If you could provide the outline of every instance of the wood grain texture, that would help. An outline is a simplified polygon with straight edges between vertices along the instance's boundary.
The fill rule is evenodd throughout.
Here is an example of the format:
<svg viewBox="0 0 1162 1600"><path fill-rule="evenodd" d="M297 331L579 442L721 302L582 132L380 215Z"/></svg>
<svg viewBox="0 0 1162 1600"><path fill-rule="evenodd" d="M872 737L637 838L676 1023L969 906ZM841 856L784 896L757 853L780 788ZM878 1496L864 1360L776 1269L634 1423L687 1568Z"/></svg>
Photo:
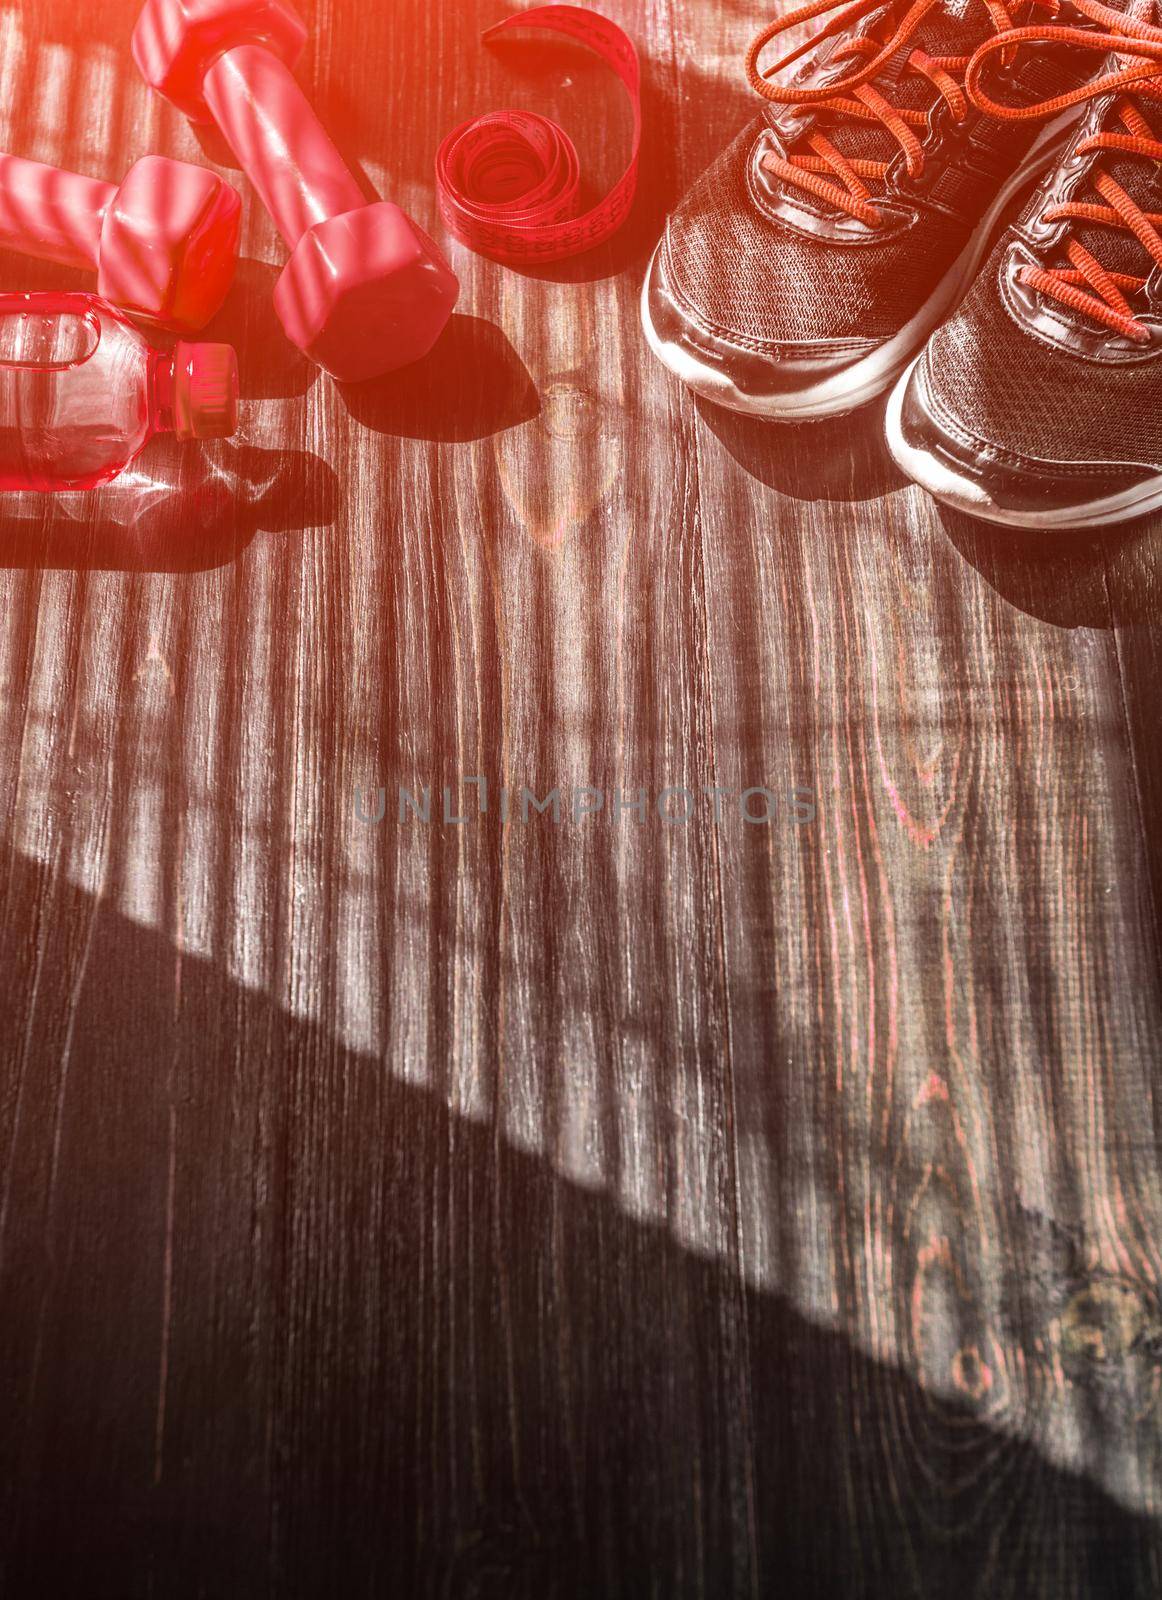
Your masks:
<svg viewBox="0 0 1162 1600"><path fill-rule="evenodd" d="M196 454L156 446L130 481L77 504L7 497L0 520L0 1594L110 1596L439 1596L1148 1597L1162 1591L1160 1000L1159 520L1113 538L1010 539L941 512L893 472L872 411L807 430L762 428L693 403L648 356L635 318L639 278L666 208L749 114L737 57L765 13L757 3L606 0L643 52L646 120L642 195L625 233L590 261L528 277L452 250L465 293L447 337L421 369L346 391L316 376L281 340L269 301L282 247L251 205L239 286L211 332L239 344L247 403L240 439ZM574 48L478 47L495 0L359 7L317 0L303 81L367 180L431 222L431 155L456 120L512 102L554 112L574 131L595 186L620 170L629 118L609 75ZM137 84L125 48L135 8L125 0L0 2L0 147L112 176L145 149L214 162L222 157ZM698 794L689 823L622 815L500 817L500 789ZM714 815L702 792L765 787L779 798L774 826ZM2 257L2 288L83 281ZM433 821L397 820L398 787L432 791ZM797 784L815 790L816 820L795 826L784 799ZM442 796L473 813L488 779L489 813L445 824ZM356 814L383 787L381 824Z"/></svg>

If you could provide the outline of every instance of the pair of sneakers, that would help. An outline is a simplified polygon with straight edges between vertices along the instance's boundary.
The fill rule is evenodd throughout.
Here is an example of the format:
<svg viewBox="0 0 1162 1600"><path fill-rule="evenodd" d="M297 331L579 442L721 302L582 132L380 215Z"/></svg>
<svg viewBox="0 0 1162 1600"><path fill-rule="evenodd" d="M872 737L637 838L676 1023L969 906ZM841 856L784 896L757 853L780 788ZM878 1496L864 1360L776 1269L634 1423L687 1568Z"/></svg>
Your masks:
<svg viewBox="0 0 1162 1600"><path fill-rule="evenodd" d="M747 77L767 105L694 186L666 226L644 286L641 308L646 336L658 357L694 391L737 411L792 422L847 412L892 388L886 416L888 445L900 467L944 503L1000 523L1043 529L1112 524L1162 506L1162 9L1162 0L1128 0L1125 9L1082 0L813 0L760 33L747 54ZM768 72L761 67L769 45L791 27L811 34ZM1040 185L999 239L1000 220L1030 182Z"/></svg>

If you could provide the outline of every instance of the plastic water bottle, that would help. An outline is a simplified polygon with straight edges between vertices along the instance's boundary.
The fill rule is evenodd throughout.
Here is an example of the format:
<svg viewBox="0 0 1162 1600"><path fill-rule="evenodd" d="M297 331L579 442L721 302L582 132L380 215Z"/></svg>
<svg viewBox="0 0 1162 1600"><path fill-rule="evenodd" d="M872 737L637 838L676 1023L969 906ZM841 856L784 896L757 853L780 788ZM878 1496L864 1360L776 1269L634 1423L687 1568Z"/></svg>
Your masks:
<svg viewBox="0 0 1162 1600"><path fill-rule="evenodd" d="M159 351L120 311L97 297L82 293L0 294L0 490L29 489L43 492L88 490L113 479L138 456L154 433L170 432L180 439L229 437L237 425L237 357L229 345L179 342L171 352Z"/></svg>

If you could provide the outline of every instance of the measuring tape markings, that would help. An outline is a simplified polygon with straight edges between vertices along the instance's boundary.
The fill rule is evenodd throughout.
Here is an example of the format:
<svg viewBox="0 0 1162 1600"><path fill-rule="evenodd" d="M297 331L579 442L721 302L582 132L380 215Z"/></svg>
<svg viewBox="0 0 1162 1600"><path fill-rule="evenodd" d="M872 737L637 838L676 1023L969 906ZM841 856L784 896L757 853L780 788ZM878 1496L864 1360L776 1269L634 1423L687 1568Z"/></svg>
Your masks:
<svg viewBox="0 0 1162 1600"><path fill-rule="evenodd" d="M484 114L460 124L443 140L436 158L436 181L441 214L450 232L470 249L509 265L547 263L578 255L604 242L622 225L631 207L637 183L641 133L640 65L634 44L620 27L597 13L570 5L548 5L508 17L483 34L486 44L515 28L535 28L572 37L595 51L614 70L630 97L633 115L632 149L628 167L609 193L585 215L576 216L580 185L580 163L573 141L555 122L532 111L508 110Z"/></svg>

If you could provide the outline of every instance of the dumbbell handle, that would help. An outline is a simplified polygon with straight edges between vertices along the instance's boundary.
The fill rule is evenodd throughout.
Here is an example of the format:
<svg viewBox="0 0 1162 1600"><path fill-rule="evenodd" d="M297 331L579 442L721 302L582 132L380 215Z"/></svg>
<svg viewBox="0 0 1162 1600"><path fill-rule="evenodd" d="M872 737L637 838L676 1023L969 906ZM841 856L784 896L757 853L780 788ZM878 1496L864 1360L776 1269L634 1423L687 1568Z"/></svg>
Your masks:
<svg viewBox="0 0 1162 1600"><path fill-rule="evenodd" d="M212 63L203 81L203 96L217 124L292 251L306 231L319 222L365 207L369 202L316 115L292 72L272 51L250 44L229 49Z"/></svg>
<svg viewBox="0 0 1162 1600"><path fill-rule="evenodd" d="M77 268L97 266L105 212L117 195L117 186L35 162L0 153L0 245Z"/></svg>

